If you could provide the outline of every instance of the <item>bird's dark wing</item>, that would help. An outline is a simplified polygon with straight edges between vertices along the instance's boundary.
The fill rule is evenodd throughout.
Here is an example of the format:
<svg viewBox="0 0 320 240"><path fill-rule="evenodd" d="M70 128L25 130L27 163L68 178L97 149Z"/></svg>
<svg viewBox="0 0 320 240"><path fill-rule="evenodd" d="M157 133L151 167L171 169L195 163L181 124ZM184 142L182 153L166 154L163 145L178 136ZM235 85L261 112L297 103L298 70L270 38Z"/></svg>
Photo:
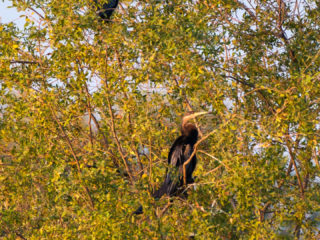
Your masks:
<svg viewBox="0 0 320 240"><path fill-rule="evenodd" d="M162 195L166 194L170 196L174 194L180 186L181 185L182 167L184 160L185 162L184 156L184 152L186 145L183 144L183 138L179 137L174 143L170 150L168 157L168 160L169 168L167 171L166 176L164 182L158 190L154 193L154 197L159 199Z"/></svg>
<svg viewBox="0 0 320 240"><path fill-rule="evenodd" d="M98 14L103 20L109 20L113 12L117 6L119 1L117 0L110 0L106 3L105 3L101 6L99 6L99 4L98 0L94 0L94 1L97 6Z"/></svg>
<svg viewBox="0 0 320 240"><path fill-rule="evenodd" d="M185 145L183 140L184 140L182 136L181 136L177 138L170 149L168 156L168 164L170 164L173 166L177 166L181 164L183 160L183 154Z"/></svg>

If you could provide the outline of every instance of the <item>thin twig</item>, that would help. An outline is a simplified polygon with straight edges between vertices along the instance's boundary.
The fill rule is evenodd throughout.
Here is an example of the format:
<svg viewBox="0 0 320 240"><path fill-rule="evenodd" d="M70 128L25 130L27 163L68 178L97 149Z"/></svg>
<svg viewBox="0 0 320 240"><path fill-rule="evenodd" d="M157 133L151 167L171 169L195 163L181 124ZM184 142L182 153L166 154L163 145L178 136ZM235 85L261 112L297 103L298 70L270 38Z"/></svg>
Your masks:
<svg viewBox="0 0 320 240"><path fill-rule="evenodd" d="M219 166L209 171L205 174L202 176L206 176L218 170L223 166L221 165L219 165ZM200 152L200 151L199 150L199 152Z"/></svg>
<svg viewBox="0 0 320 240"><path fill-rule="evenodd" d="M27 7L34 12L42 19L44 19L43 15L41 14L33 8L31 7Z"/></svg>
<svg viewBox="0 0 320 240"><path fill-rule="evenodd" d="M172 204L171 204L170 200L164 208L163 208L158 217L161 218L164 214L169 208Z"/></svg>
<svg viewBox="0 0 320 240"><path fill-rule="evenodd" d="M111 120L111 130L117 146L118 148L118 150L123 161L127 172L129 176L131 183L133 183L133 179L131 171L129 167L129 164L125 156L121 145L119 140L115 129L114 114L112 110L111 104L109 98L110 97L107 97L107 101L109 113Z"/></svg>
<svg viewBox="0 0 320 240"><path fill-rule="evenodd" d="M301 179L296 163L294 158L294 154L293 153L289 142L287 138L285 138L285 139L289 153L290 157L290 160L294 167L297 177L300 188L301 194L303 198L304 196L304 189Z"/></svg>
<svg viewBox="0 0 320 240"><path fill-rule="evenodd" d="M212 158L216 161L223 165L225 168L229 170L234 172L231 168L217 158L210 154L204 151L200 150L197 151L201 153L202 153Z"/></svg>
<svg viewBox="0 0 320 240"><path fill-rule="evenodd" d="M320 170L320 166L319 162L318 157L320 153L320 147L318 152L317 154L315 147L313 153L314 151L314 157L313 158L315 162L315 163Z"/></svg>
<svg viewBox="0 0 320 240"><path fill-rule="evenodd" d="M16 232L14 233L19 237L24 240L28 240L20 233Z"/></svg>
<svg viewBox="0 0 320 240"><path fill-rule="evenodd" d="M20 60L12 60L11 59L10 64L17 64L15 63L24 64L39 64L39 62L35 61Z"/></svg>
<svg viewBox="0 0 320 240"><path fill-rule="evenodd" d="M267 202L263 208L261 209L259 209L259 220L260 222L264 221L265 217L265 215L266 211L271 204L271 202Z"/></svg>
<svg viewBox="0 0 320 240"><path fill-rule="evenodd" d="M237 0L234 1L237 2L242 8L246 10L253 19L256 19L256 17L254 13L243 3Z"/></svg>
<svg viewBox="0 0 320 240"><path fill-rule="evenodd" d="M70 139L66 133L63 127L59 121L51 105L50 109L53 117L58 126L64 137L67 141L67 143L71 151L72 155L76 162L77 167L80 180L83 183L82 176L82 171L80 167L80 163L78 157L77 157L73 147ZM83 186L89 198L92 209L94 209L94 203L90 193L89 189L83 184Z"/></svg>

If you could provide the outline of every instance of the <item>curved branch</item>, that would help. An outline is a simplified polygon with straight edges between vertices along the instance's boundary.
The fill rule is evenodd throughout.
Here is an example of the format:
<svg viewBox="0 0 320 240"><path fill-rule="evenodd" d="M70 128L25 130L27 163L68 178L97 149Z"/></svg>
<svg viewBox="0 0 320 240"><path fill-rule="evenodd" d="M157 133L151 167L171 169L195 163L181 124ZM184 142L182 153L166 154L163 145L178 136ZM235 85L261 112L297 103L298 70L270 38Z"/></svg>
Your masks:
<svg viewBox="0 0 320 240"><path fill-rule="evenodd" d="M236 116L234 113L233 116L228 120L224 123L219 126L208 134L200 139L194 146L194 149L191 155L187 161L183 163L183 181L185 186L187 183L186 169L186 165L189 164L192 159L195 155L196 154L198 145L212 135L218 130L222 127L226 126L229 122L235 118Z"/></svg>

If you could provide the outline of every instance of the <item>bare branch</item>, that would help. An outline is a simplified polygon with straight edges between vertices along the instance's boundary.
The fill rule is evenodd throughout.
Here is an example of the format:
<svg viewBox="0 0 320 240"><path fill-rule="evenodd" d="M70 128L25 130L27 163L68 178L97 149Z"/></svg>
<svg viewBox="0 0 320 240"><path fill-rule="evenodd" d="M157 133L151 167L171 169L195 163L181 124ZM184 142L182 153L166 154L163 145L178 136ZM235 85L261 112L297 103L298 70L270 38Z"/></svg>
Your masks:
<svg viewBox="0 0 320 240"><path fill-rule="evenodd" d="M210 154L205 152L206 151L199 150L199 152L204 154L210 157L221 164L222 165L227 169L234 172L230 167L221 161L217 158Z"/></svg>
<svg viewBox="0 0 320 240"><path fill-rule="evenodd" d="M298 170L295 160L294 153L292 151L291 146L287 137L285 139L289 153L290 157L290 162L293 164L297 177L300 188L301 196L304 197L304 187Z"/></svg>
<svg viewBox="0 0 320 240"><path fill-rule="evenodd" d="M59 121L52 107L52 105L50 109L55 122L56 122L59 128L67 142L68 145L71 151L73 158L75 159L78 171L79 177L87 194L89 198L92 209L94 209L94 203L89 190L84 184L82 178L82 172L80 167L80 163L78 158L75 152L70 139L66 133L63 127Z"/></svg>
<svg viewBox="0 0 320 240"><path fill-rule="evenodd" d="M12 60L11 59L10 64L15 64L17 63L22 64L41 64L39 62L35 61L20 60Z"/></svg>
<svg viewBox="0 0 320 240"><path fill-rule="evenodd" d="M34 12L42 19L44 19L44 16L38 12L38 11L31 7L29 7L27 8Z"/></svg>
<svg viewBox="0 0 320 240"><path fill-rule="evenodd" d="M129 164L126 158L119 140L115 129L114 114L112 110L111 104L109 98L110 97L107 97L107 101L109 113L111 120L111 130L117 146L118 148L118 150L123 161L127 172L130 179L131 183L133 183L133 179L131 171L129 167Z"/></svg>
<svg viewBox="0 0 320 240"><path fill-rule="evenodd" d="M237 2L239 6L240 6L247 11L252 18L256 19L256 17L254 13L249 9L251 8L249 8L243 3L238 0L235 0L235 2Z"/></svg>

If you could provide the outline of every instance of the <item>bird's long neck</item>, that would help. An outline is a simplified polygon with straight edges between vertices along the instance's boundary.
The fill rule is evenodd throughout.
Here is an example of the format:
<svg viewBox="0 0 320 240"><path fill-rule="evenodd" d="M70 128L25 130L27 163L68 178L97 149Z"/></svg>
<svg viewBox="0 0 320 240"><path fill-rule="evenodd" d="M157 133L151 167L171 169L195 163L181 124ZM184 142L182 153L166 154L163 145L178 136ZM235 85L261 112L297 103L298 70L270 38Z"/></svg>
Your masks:
<svg viewBox="0 0 320 240"><path fill-rule="evenodd" d="M198 131L195 125L194 125L190 123L183 123L181 130L182 135L187 141L187 143L191 144L195 144L197 142L198 136Z"/></svg>

